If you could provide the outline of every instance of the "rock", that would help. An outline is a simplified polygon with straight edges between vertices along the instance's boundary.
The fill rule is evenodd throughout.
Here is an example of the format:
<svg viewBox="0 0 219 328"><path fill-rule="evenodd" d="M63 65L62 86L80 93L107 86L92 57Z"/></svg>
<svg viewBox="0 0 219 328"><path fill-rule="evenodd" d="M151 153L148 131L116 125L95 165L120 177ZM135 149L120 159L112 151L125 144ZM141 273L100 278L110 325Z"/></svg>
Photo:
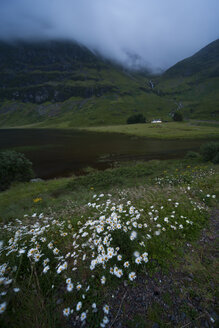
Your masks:
<svg viewBox="0 0 219 328"><path fill-rule="evenodd" d="M58 299L56 302L57 305L59 305L63 303L63 299Z"/></svg>
<svg viewBox="0 0 219 328"><path fill-rule="evenodd" d="M181 320L185 321L184 320L186 319L186 315L183 311L181 314Z"/></svg>
<svg viewBox="0 0 219 328"><path fill-rule="evenodd" d="M161 292L159 288L158 287L154 287L154 295L156 296L160 295Z"/></svg>
<svg viewBox="0 0 219 328"><path fill-rule="evenodd" d="M152 327L153 328L160 328L159 324L158 323L154 323Z"/></svg>
<svg viewBox="0 0 219 328"><path fill-rule="evenodd" d="M191 308L194 308L192 303L188 302L187 301L187 305Z"/></svg>
<svg viewBox="0 0 219 328"><path fill-rule="evenodd" d="M176 319L175 315L171 315L171 316L170 320L174 322L176 321Z"/></svg>
<svg viewBox="0 0 219 328"><path fill-rule="evenodd" d="M194 299L195 301L200 302L201 301L201 297L197 296L195 296Z"/></svg>
<svg viewBox="0 0 219 328"><path fill-rule="evenodd" d="M208 328L210 327L207 320L205 322L205 327Z"/></svg>
<svg viewBox="0 0 219 328"><path fill-rule="evenodd" d="M189 277L185 277L184 280L190 282L193 280L193 279Z"/></svg>
<svg viewBox="0 0 219 328"><path fill-rule="evenodd" d="M194 279L194 275L191 273L190 272L188 276L192 279Z"/></svg>

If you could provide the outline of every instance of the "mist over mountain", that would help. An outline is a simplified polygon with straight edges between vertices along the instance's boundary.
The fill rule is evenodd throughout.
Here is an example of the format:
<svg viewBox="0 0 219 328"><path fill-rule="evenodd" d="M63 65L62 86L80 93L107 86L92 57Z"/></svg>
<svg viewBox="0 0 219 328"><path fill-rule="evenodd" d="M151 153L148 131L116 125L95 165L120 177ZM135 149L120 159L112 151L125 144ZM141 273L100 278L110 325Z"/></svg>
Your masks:
<svg viewBox="0 0 219 328"><path fill-rule="evenodd" d="M219 56L218 52L219 40L213 42L192 56L178 63L161 75L152 75L146 70L138 71L126 69L122 66L108 60L98 54L75 42L65 41L43 41L37 42L0 42L0 127L32 125L40 127L65 127L117 124L124 124L129 116L140 112L149 120L156 118L167 120L171 119L172 113L179 109L186 118L218 119L219 115L219 67ZM133 56L132 60L138 62L138 56Z"/></svg>
<svg viewBox="0 0 219 328"><path fill-rule="evenodd" d="M168 0L158 0L154 1L144 0L91 0L52 0L0 0L0 39L8 41L21 40L37 41L42 40L67 40L76 41L92 50L129 68L147 68L155 72L166 69L182 59L192 55L201 48L218 38L219 24L218 16L219 8L219 0L186 0L182 1Z"/></svg>

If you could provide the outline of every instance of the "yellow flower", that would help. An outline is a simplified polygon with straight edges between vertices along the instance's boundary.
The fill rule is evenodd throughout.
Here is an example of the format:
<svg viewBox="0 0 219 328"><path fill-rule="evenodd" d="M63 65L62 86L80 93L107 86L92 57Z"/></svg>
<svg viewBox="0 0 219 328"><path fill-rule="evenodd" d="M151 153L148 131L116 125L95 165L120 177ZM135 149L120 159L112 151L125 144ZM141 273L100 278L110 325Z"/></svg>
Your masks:
<svg viewBox="0 0 219 328"><path fill-rule="evenodd" d="M38 202L42 201L42 198L37 198L33 199L34 204L35 203L39 203Z"/></svg>

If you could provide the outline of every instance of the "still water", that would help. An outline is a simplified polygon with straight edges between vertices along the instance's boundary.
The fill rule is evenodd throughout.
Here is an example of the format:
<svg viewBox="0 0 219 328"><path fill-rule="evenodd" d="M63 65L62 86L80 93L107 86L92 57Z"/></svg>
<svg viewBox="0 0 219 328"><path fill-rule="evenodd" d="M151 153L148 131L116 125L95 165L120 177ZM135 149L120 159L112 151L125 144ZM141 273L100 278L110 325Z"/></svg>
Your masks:
<svg viewBox="0 0 219 328"><path fill-rule="evenodd" d="M164 140L141 138L119 134L101 133L73 130L49 129L0 129L0 150L7 149L12 149L24 153L33 163L33 167L37 177L46 178L51 178L65 176L72 174L83 174L83 169L89 166L94 168L103 169L113 166L114 163L119 161L140 160L161 159L182 158L188 150L198 150L200 145L207 140Z"/></svg>

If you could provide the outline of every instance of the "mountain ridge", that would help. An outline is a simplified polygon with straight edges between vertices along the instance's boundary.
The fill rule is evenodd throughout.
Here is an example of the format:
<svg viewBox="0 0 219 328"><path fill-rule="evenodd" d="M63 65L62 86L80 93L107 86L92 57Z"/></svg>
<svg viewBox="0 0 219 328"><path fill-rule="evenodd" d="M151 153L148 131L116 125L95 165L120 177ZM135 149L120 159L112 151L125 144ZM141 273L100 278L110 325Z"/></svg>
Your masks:
<svg viewBox="0 0 219 328"><path fill-rule="evenodd" d="M68 41L34 42L36 43L19 42L11 44L0 42L0 127L28 125L33 123L37 126L60 127L88 126L114 124L124 124L129 116L138 112L144 114L147 119L160 118L168 121L174 111L181 110L185 118L193 118L214 119L219 114L218 105L218 98L216 94L219 89L218 72L218 50L219 40L215 41L192 56L178 63L159 76L151 76L148 71L137 72L126 69L117 64L105 59L82 45ZM189 64L193 68L188 71Z"/></svg>
<svg viewBox="0 0 219 328"><path fill-rule="evenodd" d="M206 46L197 52L193 55L177 63L165 71L163 75L167 77L176 76L182 76L184 77L191 76L198 73L203 73L203 71L208 70L209 66L216 71L217 77L219 74L219 39L217 39Z"/></svg>

